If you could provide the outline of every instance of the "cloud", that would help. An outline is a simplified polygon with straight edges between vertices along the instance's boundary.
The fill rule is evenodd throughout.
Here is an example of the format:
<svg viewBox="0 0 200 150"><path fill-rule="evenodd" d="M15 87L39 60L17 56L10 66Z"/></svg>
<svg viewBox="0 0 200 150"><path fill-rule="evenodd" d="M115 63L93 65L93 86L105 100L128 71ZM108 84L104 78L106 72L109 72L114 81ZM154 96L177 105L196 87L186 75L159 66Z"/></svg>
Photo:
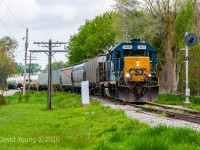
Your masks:
<svg viewBox="0 0 200 150"><path fill-rule="evenodd" d="M11 31L12 35L10 35L5 27L0 23L1 32L0 33L0 38L5 35L9 35L13 37L18 41L20 45L17 51L21 51L24 50L24 42L22 39L26 34L25 27L26 28L29 28L29 49L41 49L32 43L35 41L47 41L51 39L55 41L67 42L70 36L77 32L79 27L84 24L85 20L90 20L103 13L112 9L111 5L115 4L114 0L4 0L9 8L15 16L24 27L24 28L20 25L10 13L4 4L0 0L0 17L6 25L9 30ZM23 63L24 56L24 52L16 52L16 61ZM37 57L43 57L41 59L47 59L46 54L41 54ZM60 60L63 55L55 54L57 60ZM48 62L38 62L43 66ZM62 60L66 60L64 57Z"/></svg>

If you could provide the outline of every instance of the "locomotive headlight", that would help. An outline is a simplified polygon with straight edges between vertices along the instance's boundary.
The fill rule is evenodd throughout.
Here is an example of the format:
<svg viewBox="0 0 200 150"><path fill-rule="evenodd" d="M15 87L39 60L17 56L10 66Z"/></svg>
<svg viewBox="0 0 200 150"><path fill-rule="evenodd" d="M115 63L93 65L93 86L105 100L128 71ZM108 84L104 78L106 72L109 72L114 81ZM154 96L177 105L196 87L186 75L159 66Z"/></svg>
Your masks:
<svg viewBox="0 0 200 150"><path fill-rule="evenodd" d="M128 73L127 72L125 76L127 77L125 78L130 78L131 75Z"/></svg>
<svg viewBox="0 0 200 150"><path fill-rule="evenodd" d="M138 61L136 61L136 66L139 67L140 66L140 62Z"/></svg>

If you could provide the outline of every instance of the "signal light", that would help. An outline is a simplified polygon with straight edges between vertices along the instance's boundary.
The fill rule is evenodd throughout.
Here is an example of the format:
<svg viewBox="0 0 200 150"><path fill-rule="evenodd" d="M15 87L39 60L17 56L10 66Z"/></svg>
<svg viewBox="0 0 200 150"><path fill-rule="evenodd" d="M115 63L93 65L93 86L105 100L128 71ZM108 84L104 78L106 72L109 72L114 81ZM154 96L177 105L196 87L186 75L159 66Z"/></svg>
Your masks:
<svg viewBox="0 0 200 150"><path fill-rule="evenodd" d="M189 41L191 44L193 42L194 38L190 38Z"/></svg>
<svg viewBox="0 0 200 150"><path fill-rule="evenodd" d="M197 40L197 39L196 35L192 34L187 34L184 39L185 42L187 46L192 46L196 44Z"/></svg>

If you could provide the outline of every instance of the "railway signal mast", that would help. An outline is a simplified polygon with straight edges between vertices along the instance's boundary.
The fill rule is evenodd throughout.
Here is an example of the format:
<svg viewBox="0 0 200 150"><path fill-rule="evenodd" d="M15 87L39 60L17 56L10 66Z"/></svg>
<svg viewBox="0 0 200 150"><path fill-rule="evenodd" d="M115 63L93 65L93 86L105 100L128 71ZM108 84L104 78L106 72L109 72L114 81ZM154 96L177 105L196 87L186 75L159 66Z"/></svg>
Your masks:
<svg viewBox="0 0 200 150"><path fill-rule="evenodd" d="M185 103L189 103L188 104L190 103L189 98L190 94L190 90L188 86L188 63L190 59L188 55L189 53L189 47L187 46L192 46L196 44L197 40L197 39L196 35L192 34L190 34L186 33L186 35L184 39L184 40L186 44L186 48L185 51L186 49L186 54L184 58L186 65L186 82L185 97L186 95Z"/></svg>
<svg viewBox="0 0 200 150"><path fill-rule="evenodd" d="M51 109L52 108L51 105L51 100L52 88L51 84L52 86L52 74L51 61L52 61L51 57L57 52L68 52L68 50L52 50L52 48L61 46L61 44L68 44L64 42L52 42L51 38L49 41L50 42L34 42L34 44L43 45L42 47L46 47L50 50L29 50L29 52L43 52L47 54L48 56L48 96L47 105L47 109Z"/></svg>

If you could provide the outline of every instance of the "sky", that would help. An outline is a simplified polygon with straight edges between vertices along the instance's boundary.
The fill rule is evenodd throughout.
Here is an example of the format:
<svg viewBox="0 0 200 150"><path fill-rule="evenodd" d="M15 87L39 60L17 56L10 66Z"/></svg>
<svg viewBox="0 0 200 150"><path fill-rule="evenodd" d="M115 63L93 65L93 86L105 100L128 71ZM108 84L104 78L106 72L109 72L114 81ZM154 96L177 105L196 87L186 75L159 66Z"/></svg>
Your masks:
<svg viewBox="0 0 200 150"><path fill-rule="evenodd" d="M25 42L24 38L26 35L26 30L28 27L28 50L47 50L47 48L42 47L32 43L35 42L48 42L50 38L54 42L68 42L71 35L78 32L78 28L82 25L84 25L86 19L89 20L94 19L98 15L100 15L107 11L113 10L114 0L0 0L0 39L4 36L9 36L14 39L18 42L19 46L15 51L15 61L24 65L25 51ZM35 53L31 54L38 59L31 62L38 63L43 69L48 62L48 56L44 53ZM65 62L67 61L65 54L67 53L56 53L52 59L52 62L61 60ZM62 46L53 49L64 50L64 45L60 45Z"/></svg>

